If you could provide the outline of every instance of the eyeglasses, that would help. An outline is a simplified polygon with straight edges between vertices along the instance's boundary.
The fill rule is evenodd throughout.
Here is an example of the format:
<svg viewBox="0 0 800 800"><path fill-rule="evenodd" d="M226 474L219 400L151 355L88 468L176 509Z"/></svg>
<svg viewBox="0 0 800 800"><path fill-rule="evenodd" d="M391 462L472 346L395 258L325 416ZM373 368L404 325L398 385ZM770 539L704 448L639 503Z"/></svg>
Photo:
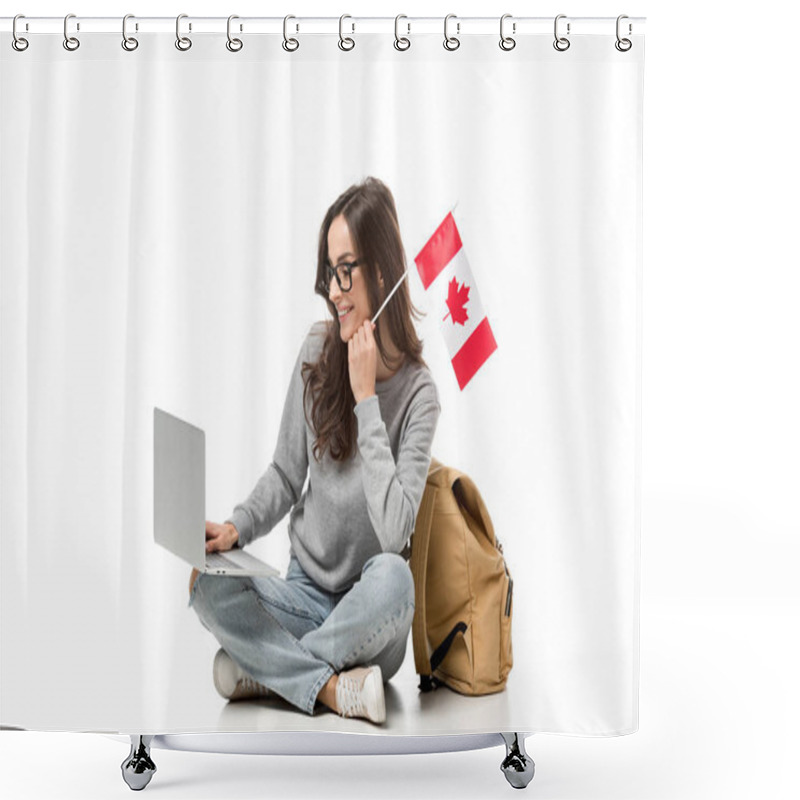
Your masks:
<svg viewBox="0 0 800 800"><path fill-rule="evenodd" d="M350 291L352 287L352 270L360 265L357 261L347 263L343 262L337 265L335 269L330 266L326 266L325 279L319 283L320 291L325 294L329 294L331 280L335 278L340 290L345 293Z"/></svg>

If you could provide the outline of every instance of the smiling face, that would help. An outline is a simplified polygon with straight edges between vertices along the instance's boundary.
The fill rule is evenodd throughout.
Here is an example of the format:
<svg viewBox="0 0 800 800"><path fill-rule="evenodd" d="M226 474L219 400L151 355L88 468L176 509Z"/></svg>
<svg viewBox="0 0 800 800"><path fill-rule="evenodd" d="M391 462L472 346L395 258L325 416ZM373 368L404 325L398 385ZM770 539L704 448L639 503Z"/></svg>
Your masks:
<svg viewBox="0 0 800 800"><path fill-rule="evenodd" d="M366 278L362 266L355 266L351 272L352 285L349 291L343 293L335 278L331 278L328 297L337 309L341 338L343 342L348 342L355 332L372 315L368 296ZM327 236L328 255L329 265L335 268L339 265L358 261L358 255L345 218L341 213L331 223Z"/></svg>

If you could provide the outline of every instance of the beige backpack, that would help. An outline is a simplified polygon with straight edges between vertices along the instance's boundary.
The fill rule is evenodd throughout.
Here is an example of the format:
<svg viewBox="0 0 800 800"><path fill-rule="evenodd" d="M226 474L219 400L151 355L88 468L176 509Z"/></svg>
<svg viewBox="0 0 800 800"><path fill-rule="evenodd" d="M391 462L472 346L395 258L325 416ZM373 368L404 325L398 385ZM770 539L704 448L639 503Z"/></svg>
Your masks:
<svg viewBox="0 0 800 800"><path fill-rule="evenodd" d="M469 477L432 459L412 538L410 563L415 585L415 610L412 633L416 670L421 677L420 690L428 691L442 683L463 694L479 695L502 691L512 666L511 625L513 584L487 510L477 489Z"/></svg>

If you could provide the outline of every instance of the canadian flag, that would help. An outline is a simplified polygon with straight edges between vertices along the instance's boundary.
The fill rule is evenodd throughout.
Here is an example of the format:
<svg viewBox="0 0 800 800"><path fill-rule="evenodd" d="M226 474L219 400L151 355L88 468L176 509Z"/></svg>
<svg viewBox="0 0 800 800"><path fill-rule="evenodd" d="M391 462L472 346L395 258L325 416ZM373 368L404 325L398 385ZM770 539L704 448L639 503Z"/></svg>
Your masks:
<svg viewBox="0 0 800 800"><path fill-rule="evenodd" d="M416 257L415 262L424 287L431 300L430 307L440 314L440 325L460 389L464 388L497 347L488 319L485 315L453 215L449 213Z"/></svg>

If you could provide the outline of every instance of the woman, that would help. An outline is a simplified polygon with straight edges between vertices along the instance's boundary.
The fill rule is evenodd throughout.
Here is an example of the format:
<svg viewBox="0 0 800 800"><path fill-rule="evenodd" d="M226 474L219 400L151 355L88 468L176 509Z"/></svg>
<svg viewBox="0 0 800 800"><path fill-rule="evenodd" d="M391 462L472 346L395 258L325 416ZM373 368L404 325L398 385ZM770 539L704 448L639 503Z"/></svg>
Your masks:
<svg viewBox="0 0 800 800"><path fill-rule="evenodd" d="M412 533L430 462L431 445L440 411L436 387L422 356L422 344L415 332L411 316L417 317L404 279L374 325L371 318L405 272L405 257L392 193L380 180L369 178L345 191L328 210L320 232L315 290L325 298L333 320L313 324L302 346L289 387L272 463L247 498L224 524L206 523L207 552L241 547L269 531L291 509L289 529L291 556L286 578L238 578L192 573L189 602L222 646L214 662L215 685L224 698L235 699L274 692L310 714L318 702L345 716L359 716L380 724L386 718L383 686L402 665L414 609L414 588L409 566L400 555Z"/></svg>

